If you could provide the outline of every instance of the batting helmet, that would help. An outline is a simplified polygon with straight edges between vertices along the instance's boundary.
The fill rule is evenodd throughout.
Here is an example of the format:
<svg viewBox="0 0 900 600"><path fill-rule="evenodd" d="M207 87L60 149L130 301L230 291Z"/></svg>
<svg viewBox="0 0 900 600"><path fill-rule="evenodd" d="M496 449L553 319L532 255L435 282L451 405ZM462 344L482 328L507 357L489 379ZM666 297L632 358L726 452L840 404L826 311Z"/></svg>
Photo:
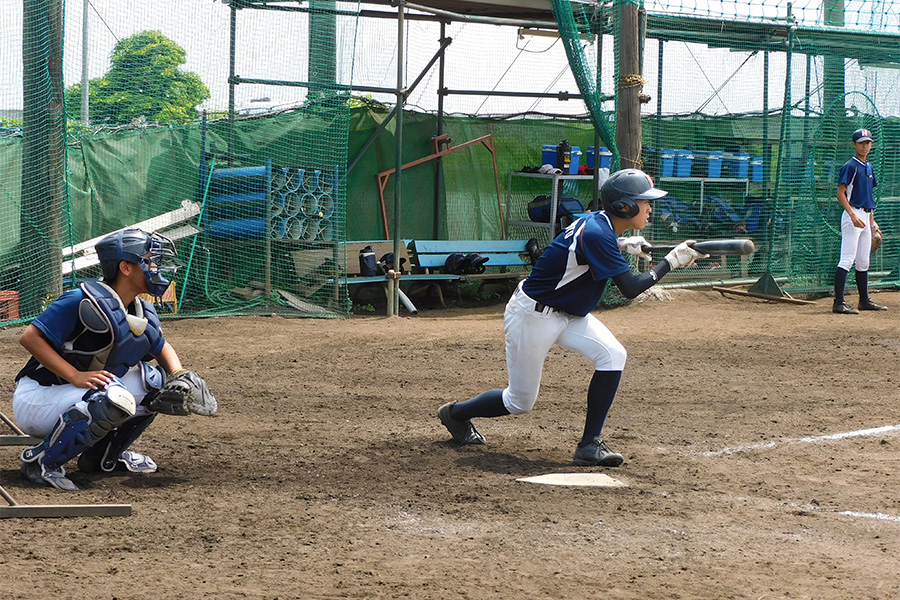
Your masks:
<svg viewBox="0 0 900 600"><path fill-rule="evenodd" d="M119 262L123 260L139 264L146 278L148 291L158 297L164 293L170 284L170 280L165 278L163 274L173 274L178 268L173 258L178 254L172 241L157 233L149 234L139 229L124 229L106 236L95 245L104 281L114 281L117 275Z"/></svg>
<svg viewBox="0 0 900 600"><path fill-rule="evenodd" d="M628 219L634 217L639 213L638 200L654 200L666 196L668 192L655 188L652 179L643 171L636 169L625 169L612 174L601 186L600 194L602 207L608 213L619 218Z"/></svg>

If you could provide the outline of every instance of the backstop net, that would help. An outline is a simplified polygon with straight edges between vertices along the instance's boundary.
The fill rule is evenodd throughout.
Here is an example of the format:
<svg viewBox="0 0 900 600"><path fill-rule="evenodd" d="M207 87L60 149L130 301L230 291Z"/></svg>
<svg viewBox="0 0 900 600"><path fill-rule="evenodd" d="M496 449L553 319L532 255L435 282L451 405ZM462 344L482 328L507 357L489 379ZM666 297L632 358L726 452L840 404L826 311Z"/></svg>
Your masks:
<svg viewBox="0 0 900 600"><path fill-rule="evenodd" d="M657 205L646 238L663 243L691 239L750 237L758 251L747 258L712 257L667 278L666 284L751 283L769 275L789 293L827 294L838 258L840 209L835 196L838 171L853 154L849 136L856 128L870 128L876 141L869 159L878 178L876 218L886 237L869 270L873 286L894 287L898 281L897 127L900 2L892 0L551 1L551 11L525 14L510 1L484 15L476 8L455 14L436 1L405 9L404 29L398 29L397 8L385 1L369 4L331 0L164 0L127 4L110 0L30 0L14 5L0 27L0 324L27 322L60 292L100 273L91 249L96 238L129 225L158 230L176 240L183 265L159 311L180 316L261 313L337 316L348 314L350 303L344 277L357 259L343 251L346 240L421 239L536 239L546 245L557 225L532 221L528 203L552 193L552 178L529 176L546 164L566 169L557 191L574 210L596 208L596 187L621 161L622 102L638 102L640 145L634 160L671 194ZM394 198L398 71L402 87L402 197ZM637 62L623 66L623 43L635 39ZM568 163L556 164L562 146L569 147Z"/></svg>

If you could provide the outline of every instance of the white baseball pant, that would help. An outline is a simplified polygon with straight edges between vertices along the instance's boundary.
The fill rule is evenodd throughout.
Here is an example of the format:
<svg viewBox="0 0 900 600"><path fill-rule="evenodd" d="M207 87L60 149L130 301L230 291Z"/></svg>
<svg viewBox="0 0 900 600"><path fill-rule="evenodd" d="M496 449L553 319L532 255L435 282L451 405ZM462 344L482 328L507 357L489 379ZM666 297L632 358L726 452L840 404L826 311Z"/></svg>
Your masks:
<svg viewBox="0 0 900 600"><path fill-rule="evenodd" d="M540 312L535 309L537 302L522 292L521 283L510 299L505 309L504 322L507 364L509 383L503 394L504 407L512 414L520 414L530 411L537 400L544 362L552 346L556 344L585 356L594 363L595 370L622 371L628 354L625 349L606 326L591 314L581 317L545 307Z"/></svg>
<svg viewBox="0 0 900 600"><path fill-rule="evenodd" d="M865 224L864 228L855 228L848 212L844 210L841 219L841 244L840 259L837 267L849 272L855 260L857 271L868 271L871 246L871 231L870 214L859 208L850 207Z"/></svg>

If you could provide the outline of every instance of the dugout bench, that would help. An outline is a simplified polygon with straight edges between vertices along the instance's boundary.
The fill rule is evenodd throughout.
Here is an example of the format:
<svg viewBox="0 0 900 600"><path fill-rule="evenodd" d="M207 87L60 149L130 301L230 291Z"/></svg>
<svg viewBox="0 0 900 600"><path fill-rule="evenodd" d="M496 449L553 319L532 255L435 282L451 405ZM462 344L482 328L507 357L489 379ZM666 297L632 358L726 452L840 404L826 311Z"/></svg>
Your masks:
<svg viewBox="0 0 900 600"><path fill-rule="evenodd" d="M528 240L410 240L409 245L415 267L425 273L437 273L443 269L452 254L478 254L487 259L484 273L459 274L456 279L451 281L464 283L479 282L479 290L489 283L499 283L514 287L528 272L533 265L533 260L527 249Z"/></svg>

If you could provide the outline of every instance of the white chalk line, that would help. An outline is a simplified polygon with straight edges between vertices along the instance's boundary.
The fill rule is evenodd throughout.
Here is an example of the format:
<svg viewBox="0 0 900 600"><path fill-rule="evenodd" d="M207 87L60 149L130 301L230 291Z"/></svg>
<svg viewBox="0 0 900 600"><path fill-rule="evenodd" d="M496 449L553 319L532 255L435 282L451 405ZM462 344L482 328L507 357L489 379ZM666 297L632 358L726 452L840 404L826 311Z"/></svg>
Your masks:
<svg viewBox="0 0 900 600"><path fill-rule="evenodd" d="M810 436L798 438L786 438L776 441L772 441L742 446L724 448L719 450L700 452L701 456L711 457L748 452L755 450L768 449L781 445L793 443L815 443L853 438L895 433L900 432L900 424L859 430L818 436Z"/></svg>

